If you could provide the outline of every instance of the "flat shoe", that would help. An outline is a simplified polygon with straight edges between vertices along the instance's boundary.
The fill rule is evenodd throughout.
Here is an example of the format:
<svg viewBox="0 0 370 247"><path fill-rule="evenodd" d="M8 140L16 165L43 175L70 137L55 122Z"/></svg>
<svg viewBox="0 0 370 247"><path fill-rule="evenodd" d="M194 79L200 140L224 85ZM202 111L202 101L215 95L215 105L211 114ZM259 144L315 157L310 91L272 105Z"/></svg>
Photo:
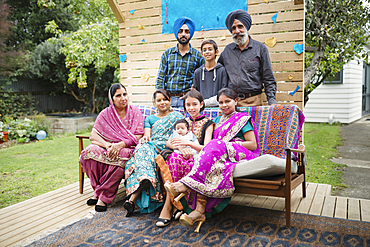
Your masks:
<svg viewBox="0 0 370 247"><path fill-rule="evenodd" d="M95 205L95 211L99 212L103 212L107 210L107 206L104 202L105 205L103 206L99 205Z"/></svg>
<svg viewBox="0 0 370 247"><path fill-rule="evenodd" d="M98 201L98 199L93 199L91 198L87 200L87 205L90 206L96 205Z"/></svg>
<svg viewBox="0 0 370 247"><path fill-rule="evenodd" d="M179 220L180 217L183 213L183 211L178 209L177 208L172 217L174 220Z"/></svg>
<svg viewBox="0 0 370 247"><path fill-rule="evenodd" d="M164 227L168 226L171 222L171 220L159 218L157 222L156 221L156 226L161 228Z"/></svg>
<svg viewBox="0 0 370 247"><path fill-rule="evenodd" d="M124 206L124 207L127 211L126 217L127 217L131 216L134 211L135 207L135 204L134 203L130 201L126 201L123 206Z"/></svg>

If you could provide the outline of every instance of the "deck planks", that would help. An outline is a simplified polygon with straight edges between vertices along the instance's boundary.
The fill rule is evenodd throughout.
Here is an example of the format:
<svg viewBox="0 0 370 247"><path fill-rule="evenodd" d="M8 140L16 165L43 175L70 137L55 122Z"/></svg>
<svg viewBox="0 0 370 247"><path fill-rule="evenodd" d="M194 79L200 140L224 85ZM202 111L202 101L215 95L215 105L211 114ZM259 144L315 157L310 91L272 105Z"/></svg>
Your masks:
<svg viewBox="0 0 370 247"><path fill-rule="evenodd" d="M326 196L324 200L324 204L323 206L321 215L323 216L332 217L334 216L335 206L336 201L336 197L330 196Z"/></svg>
<svg viewBox="0 0 370 247"><path fill-rule="evenodd" d="M84 194L78 194L78 183L73 184L39 196L14 205L0 210L1 219L0 230L0 246L9 246L24 240L28 238L36 236L46 231L51 231L59 226L69 224L86 216L95 207L90 207L86 205L86 200L92 196L93 192L87 178L84 184ZM115 201L120 200L125 194L124 187L121 185Z"/></svg>
<svg viewBox="0 0 370 247"><path fill-rule="evenodd" d="M349 198L348 201L348 219L355 220L361 220L360 213L360 200L358 199Z"/></svg>
<svg viewBox="0 0 370 247"><path fill-rule="evenodd" d="M84 194L78 194L78 182L67 186L0 210L0 246L10 246L14 245L18 246L28 244L35 240L39 236L48 234L62 227L82 218L95 209L86 205L86 200L92 196L93 192L89 184L89 180L85 178L84 189ZM301 186L297 187L292 193L292 212L297 213L307 213L313 215L319 215L338 218L365 221L370 222L370 200L330 196L331 185L307 183L307 194L306 198L302 198L302 190ZM232 197L230 204L263 208L282 211L285 211L285 203L283 198L251 195L247 195L235 193ZM121 185L115 201L122 200L125 195L124 186Z"/></svg>
<svg viewBox="0 0 370 247"><path fill-rule="evenodd" d="M335 212L334 217L337 218L341 218L346 219L347 217L347 198L343 197L338 197L336 201Z"/></svg>

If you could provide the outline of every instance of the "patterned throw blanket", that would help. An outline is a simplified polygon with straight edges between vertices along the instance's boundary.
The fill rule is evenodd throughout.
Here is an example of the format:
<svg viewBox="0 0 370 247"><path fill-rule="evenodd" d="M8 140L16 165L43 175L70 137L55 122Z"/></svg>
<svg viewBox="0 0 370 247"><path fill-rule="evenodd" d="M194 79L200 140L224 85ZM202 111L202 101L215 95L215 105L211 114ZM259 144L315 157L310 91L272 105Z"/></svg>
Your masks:
<svg viewBox="0 0 370 247"><path fill-rule="evenodd" d="M261 151L261 155L266 154L270 154L280 158L285 158L286 156L285 148L289 147L292 148L298 148L300 135L300 131L304 122L305 118L303 113L297 105L273 105L271 106L245 107L240 107L239 110L248 112L251 116L256 125L259 135ZM204 114L212 119L222 114L219 108L206 108ZM137 106L141 111L144 118L149 115L155 113L156 109L150 106ZM175 110L184 113L183 108L176 108Z"/></svg>

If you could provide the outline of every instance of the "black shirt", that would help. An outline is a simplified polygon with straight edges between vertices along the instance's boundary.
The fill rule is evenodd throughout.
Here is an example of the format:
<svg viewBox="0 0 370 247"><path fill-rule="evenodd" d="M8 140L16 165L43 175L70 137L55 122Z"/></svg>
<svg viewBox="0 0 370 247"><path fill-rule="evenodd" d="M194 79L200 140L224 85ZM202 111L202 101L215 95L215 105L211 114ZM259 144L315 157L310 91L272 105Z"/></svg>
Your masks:
<svg viewBox="0 0 370 247"><path fill-rule="evenodd" d="M264 88L267 99L269 104L276 104L276 81L273 74L268 50L266 46L260 42L254 40L249 37L249 42L246 48L242 52L236 43L232 43L226 46L219 59L218 62L224 65L229 78L228 86L233 89L238 93L250 93L259 91Z"/></svg>

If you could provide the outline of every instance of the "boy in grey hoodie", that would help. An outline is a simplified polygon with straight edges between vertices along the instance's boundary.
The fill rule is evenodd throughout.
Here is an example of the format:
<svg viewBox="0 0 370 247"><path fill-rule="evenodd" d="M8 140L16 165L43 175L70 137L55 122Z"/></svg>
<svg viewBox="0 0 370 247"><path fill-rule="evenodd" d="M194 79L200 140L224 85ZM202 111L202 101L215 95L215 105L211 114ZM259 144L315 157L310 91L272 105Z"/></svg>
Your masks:
<svg viewBox="0 0 370 247"><path fill-rule="evenodd" d="M217 94L220 89L227 87L228 79L226 71L222 64L216 62L216 57L219 51L216 42L212 40L205 40L201 45L201 53L204 58L206 62L202 66L195 70L194 74L193 79L194 88L200 92L205 100L204 101L206 107L218 107Z"/></svg>

